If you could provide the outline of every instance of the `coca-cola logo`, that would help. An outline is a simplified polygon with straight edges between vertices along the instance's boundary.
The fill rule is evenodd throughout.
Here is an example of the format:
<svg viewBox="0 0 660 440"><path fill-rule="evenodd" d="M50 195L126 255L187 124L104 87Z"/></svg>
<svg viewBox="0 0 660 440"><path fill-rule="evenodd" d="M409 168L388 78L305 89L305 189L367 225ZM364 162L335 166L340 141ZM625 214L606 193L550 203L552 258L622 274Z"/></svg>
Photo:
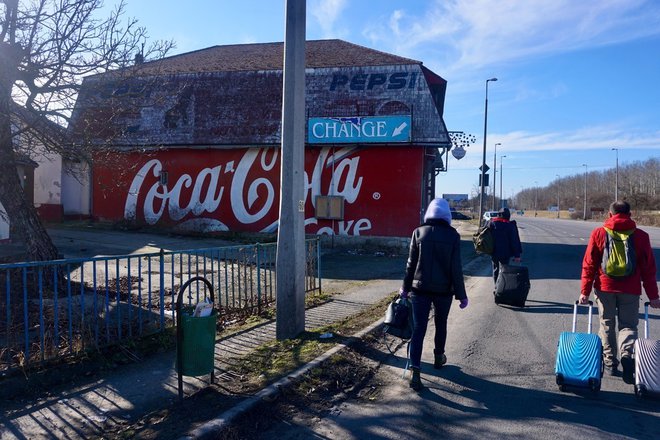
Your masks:
<svg viewBox="0 0 660 440"><path fill-rule="evenodd" d="M271 221L262 231L271 231L277 228L276 191L279 191L279 183L272 180L279 166L279 149L247 149L236 166L234 160L200 170L197 174L181 173L172 185L163 185L157 180L164 168L160 159L151 159L140 168L132 180L124 206L124 219L136 220L141 207L143 220L151 226L167 216L171 221L180 223L184 221L193 227L207 227L216 230L227 230L225 224L231 220L247 225L263 221ZM310 173L304 172L304 200L314 206L317 195L334 195L343 196L346 203L353 204L358 199L364 178L359 175L360 156L354 154L355 147L347 147L336 150L329 148L321 149ZM368 219L350 220L342 223L337 227L342 234L353 228L354 234L372 227ZM230 212L221 212L222 201L228 196ZM305 220L306 225L318 223L313 215ZM319 230L319 233L330 233L335 231ZM170 179L177 177L170 172Z"/></svg>

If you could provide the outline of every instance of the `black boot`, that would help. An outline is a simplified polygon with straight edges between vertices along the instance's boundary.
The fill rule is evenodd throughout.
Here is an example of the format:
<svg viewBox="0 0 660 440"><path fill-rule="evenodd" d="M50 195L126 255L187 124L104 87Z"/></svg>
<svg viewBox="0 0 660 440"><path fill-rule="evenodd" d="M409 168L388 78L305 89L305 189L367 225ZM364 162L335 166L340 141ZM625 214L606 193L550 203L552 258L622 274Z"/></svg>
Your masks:
<svg viewBox="0 0 660 440"><path fill-rule="evenodd" d="M444 354L434 354L434 367L435 369L439 369L443 367L447 362L446 354L442 353Z"/></svg>
<svg viewBox="0 0 660 440"><path fill-rule="evenodd" d="M635 384L634 372L635 374L635 366L634 361L632 357L621 357L621 365L623 369L622 377L623 375L623 381L627 384Z"/></svg>
<svg viewBox="0 0 660 440"><path fill-rule="evenodd" d="M421 382L420 372L420 368L416 367L411 367L411 371L412 373L411 378L409 384L410 388L411 388L416 391L419 391L423 389L423 386Z"/></svg>

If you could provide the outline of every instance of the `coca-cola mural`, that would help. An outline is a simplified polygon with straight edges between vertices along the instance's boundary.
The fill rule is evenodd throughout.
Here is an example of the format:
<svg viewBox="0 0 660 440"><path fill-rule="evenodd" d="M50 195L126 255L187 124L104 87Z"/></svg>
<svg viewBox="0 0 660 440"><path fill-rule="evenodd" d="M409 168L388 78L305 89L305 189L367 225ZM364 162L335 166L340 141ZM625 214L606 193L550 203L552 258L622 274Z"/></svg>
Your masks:
<svg viewBox="0 0 660 440"><path fill-rule="evenodd" d="M278 224L280 169L280 152L277 147L262 148L215 149L171 149L149 153L116 153L97 161L94 170L93 215L98 219L115 221L124 220L137 224L176 226L183 229L205 232L221 231L276 232ZM305 149L305 229L308 234L388 236L408 236L419 221L423 148L371 148L348 146ZM344 198L344 218L340 220L322 220L315 217L315 198L320 195L338 195Z"/></svg>

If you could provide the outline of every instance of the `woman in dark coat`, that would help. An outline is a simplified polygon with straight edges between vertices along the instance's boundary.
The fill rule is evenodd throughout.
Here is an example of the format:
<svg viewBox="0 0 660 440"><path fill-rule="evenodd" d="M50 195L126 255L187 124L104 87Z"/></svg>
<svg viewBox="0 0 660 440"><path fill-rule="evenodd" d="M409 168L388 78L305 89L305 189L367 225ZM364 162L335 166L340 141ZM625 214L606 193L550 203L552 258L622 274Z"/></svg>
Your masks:
<svg viewBox="0 0 660 440"><path fill-rule="evenodd" d="M434 368L441 368L447 361L444 351L447 334L447 319L453 298L459 299L461 308L467 307L468 301L465 289L460 252L460 236L455 228L451 227L451 214L447 201L439 198L431 202L424 217L424 223L413 231L403 284L400 293L403 298L410 296L413 309L413 332L410 343L410 363L412 372L410 387L416 390L422 390L420 374L422 347L427 328L429 314L432 304L435 310L434 321L436 329L434 341Z"/></svg>

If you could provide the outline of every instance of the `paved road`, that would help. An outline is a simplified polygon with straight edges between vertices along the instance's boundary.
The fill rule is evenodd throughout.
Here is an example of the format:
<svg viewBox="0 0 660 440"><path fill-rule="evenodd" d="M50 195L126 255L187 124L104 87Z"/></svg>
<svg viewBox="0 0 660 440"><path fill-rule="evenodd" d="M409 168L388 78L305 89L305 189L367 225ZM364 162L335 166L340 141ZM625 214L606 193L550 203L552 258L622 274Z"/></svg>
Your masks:
<svg viewBox="0 0 660 440"><path fill-rule="evenodd" d="M523 260L530 269L532 285L527 308L522 310L495 305L492 300L492 283L486 259L482 271L467 280L471 306L464 310L453 309L450 316L447 352L449 363L442 371L432 369L432 326L427 336L423 358L422 377L427 389L419 394L410 391L401 375L405 360L404 350L388 358L375 382L386 384L375 402L349 401L330 411L330 415L308 426L288 421L263 434L263 438L298 439L306 438L341 439L432 439L441 438L464 439L483 438L567 439L584 438L615 439L656 439L660 430L660 404L656 401L637 401L632 388L619 378L604 377L601 391L597 396L590 393L560 392L555 384L554 367L557 342L560 332L571 329L572 305L579 293L580 265L590 231L598 224L551 219L518 218L524 249ZM659 264L660 228L645 228L650 234ZM660 338L660 314L656 313L651 323L653 335ZM579 326L583 331L587 325L586 315L580 315Z"/></svg>

